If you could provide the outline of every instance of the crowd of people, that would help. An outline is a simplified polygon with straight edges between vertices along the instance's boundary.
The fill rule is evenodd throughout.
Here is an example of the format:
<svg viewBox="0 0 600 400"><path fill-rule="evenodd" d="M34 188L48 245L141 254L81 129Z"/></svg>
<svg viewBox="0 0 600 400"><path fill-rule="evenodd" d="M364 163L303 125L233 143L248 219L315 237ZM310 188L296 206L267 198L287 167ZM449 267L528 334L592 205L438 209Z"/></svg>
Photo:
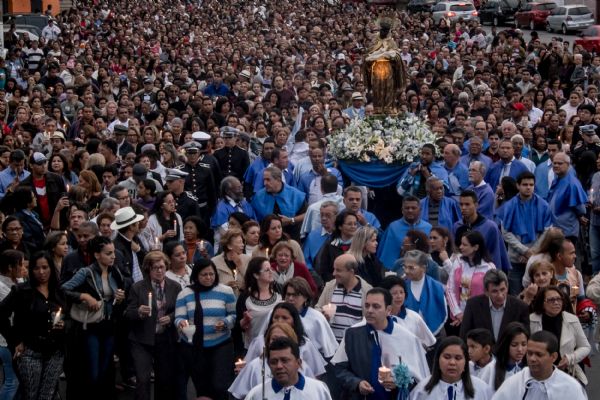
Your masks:
<svg viewBox="0 0 600 400"><path fill-rule="evenodd" d="M77 1L70 9L53 15L37 41L11 27L5 34L6 57L0 60L0 358L4 375L0 399L51 400L57 398L63 372L67 399L114 399L119 391L134 391L136 399L188 399L191 378L195 399L481 399L585 399L590 364L597 349L597 307L600 301L600 57L558 37L544 43L533 30L529 42L520 29L493 27L488 34L475 22L441 20L435 25L430 15L370 7L360 2L203 0L199 1ZM394 187L379 190L348 178L328 149L329 140L354 120L374 116L373 96L365 84L364 53L377 36L382 15L405 66L407 87L396 93L394 107L425 120L438 139L425 145ZM411 381L404 386L396 376L397 366L406 367Z"/></svg>

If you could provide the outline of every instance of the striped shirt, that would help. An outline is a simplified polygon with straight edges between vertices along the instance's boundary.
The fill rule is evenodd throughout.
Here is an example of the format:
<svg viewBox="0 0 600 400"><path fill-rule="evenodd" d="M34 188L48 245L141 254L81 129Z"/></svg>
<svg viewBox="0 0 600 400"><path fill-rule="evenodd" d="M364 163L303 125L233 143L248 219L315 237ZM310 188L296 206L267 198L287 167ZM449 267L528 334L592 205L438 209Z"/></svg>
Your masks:
<svg viewBox="0 0 600 400"><path fill-rule="evenodd" d="M361 282L359 279L357 285L349 292L341 285L337 285L333 292L331 299L331 304L336 304L336 310L335 315L332 319L330 324L334 334L338 342L341 342L347 328L361 321L363 317L362 304L362 288Z"/></svg>
<svg viewBox="0 0 600 400"><path fill-rule="evenodd" d="M236 299L232 289L228 286L220 284L209 291L199 293L201 303L203 311L204 347L213 347L225 341L231 337L231 330L234 325L236 317L235 311L236 305ZM194 324L194 316L196 304L193 291L189 286L181 291L177 297L175 315L175 325L179 326L180 321L187 320L191 326ZM214 326L220 321L224 321L226 326L225 330L217 332ZM187 341L190 345L193 341L180 333L181 341Z"/></svg>

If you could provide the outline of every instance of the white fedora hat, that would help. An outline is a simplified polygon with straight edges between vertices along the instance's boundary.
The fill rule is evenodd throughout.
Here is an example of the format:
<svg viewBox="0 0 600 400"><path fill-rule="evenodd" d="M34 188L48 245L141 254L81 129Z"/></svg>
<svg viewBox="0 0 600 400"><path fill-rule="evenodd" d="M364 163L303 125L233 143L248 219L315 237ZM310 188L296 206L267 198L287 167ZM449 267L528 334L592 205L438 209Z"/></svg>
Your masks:
<svg viewBox="0 0 600 400"><path fill-rule="evenodd" d="M136 214L132 207L125 207L118 210L115 214L115 220L111 224L111 229L118 230L128 226L136 222L138 222L144 219L144 215Z"/></svg>

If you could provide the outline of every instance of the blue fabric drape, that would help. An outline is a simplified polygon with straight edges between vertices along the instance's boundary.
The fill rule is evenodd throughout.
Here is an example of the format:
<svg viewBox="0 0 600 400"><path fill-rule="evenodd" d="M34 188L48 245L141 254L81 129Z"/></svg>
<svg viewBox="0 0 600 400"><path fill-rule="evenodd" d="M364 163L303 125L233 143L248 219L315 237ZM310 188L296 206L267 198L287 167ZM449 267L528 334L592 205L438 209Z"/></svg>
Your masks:
<svg viewBox="0 0 600 400"><path fill-rule="evenodd" d="M409 164L386 164L381 161L362 162L338 160L339 169L354 182L360 185L364 185L373 188L381 188L393 185L395 186L404 173Z"/></svg>

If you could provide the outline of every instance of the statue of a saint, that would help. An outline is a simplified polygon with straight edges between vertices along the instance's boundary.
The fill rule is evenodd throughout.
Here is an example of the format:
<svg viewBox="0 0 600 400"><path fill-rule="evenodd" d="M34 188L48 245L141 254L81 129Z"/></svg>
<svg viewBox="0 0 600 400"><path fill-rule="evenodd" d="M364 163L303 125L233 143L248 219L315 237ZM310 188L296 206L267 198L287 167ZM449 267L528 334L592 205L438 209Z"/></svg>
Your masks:
<svg viewBox="0 0 600 400"><path fill-rule="evenodd" d="M379 36L373 46L369 48L363 66L363 71L367 87L372 93L375 114L397 114L396 99L398 98L400 91L406 87L408 78L405 65L400 56L400 51L394 39L389 34L392 26L391 21L383 20L379 24L380 27Z"/></svg>

